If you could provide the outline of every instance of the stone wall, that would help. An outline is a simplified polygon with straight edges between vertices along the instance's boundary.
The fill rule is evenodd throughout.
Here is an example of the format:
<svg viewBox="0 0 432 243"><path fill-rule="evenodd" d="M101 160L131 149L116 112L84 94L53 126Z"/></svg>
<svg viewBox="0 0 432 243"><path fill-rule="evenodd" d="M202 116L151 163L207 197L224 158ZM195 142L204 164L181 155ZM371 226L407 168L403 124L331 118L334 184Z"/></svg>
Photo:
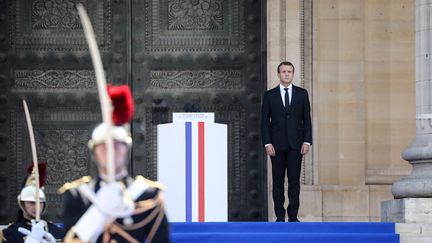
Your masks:
<svg viewBox="0 0 432 243"><path fill-rule="evenodd" d="M415 1L393 0L268 0L267 8L268 88L278 85L276 69L279 62L283 60L292 61L296 67L294 84L307 88L311 97L314 134L312 153L305 158L301 199L300 217L305 221L380 221L380 202L393 198L389 187L395 180L409 173L411 168L401 157L402 150L406 148L415 136ZM269 221L274 220L271 192L271 176L269 172Z"/></svg>

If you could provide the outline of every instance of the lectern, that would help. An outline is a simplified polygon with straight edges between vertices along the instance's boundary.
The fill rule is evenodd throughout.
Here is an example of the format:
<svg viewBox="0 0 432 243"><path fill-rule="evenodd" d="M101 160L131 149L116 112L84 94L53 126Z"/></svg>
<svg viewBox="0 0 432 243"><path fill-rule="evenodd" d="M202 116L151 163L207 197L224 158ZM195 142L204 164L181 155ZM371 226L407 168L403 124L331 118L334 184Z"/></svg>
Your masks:
<svg viewBox="0 0 432 243"><path fill-rule="evenodd" d="M227 125L214 123L214 113L173 113L173 123L158 125L157 130L158 180L167 187L164 194L166 210L169 221L174 222L223 222L227 221L228 208L227 169Z"/></svg>

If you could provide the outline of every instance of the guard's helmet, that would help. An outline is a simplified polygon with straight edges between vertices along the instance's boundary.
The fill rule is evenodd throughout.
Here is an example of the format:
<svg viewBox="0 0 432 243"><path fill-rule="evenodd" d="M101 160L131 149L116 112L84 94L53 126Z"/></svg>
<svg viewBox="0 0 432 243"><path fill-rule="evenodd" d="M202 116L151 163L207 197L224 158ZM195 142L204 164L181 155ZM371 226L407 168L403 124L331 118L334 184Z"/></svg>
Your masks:
<svg viewBox="0 0 432 243"><path fill-rule="evenodd" d="M33 185L28 185L30 186L25 186L21 191L17 198L18 200L19 201L36 202L36 187ZM40 202L46 202L46 199L44 191L41 189L39 189L39 198Z"/></svg>
<svg viewBox="0 0 432 243"><path fill-rule="evenodd" d="M32 162L27 168L27 173L29 173L26 178L21 190L17 198L18 204L23 211L25 212L24 202L36 202L37 195L36 176L36 172ZM47 166L45 162L37 162L39 175L38 177L39 179L39 201L45 203L44 207L41 211L41 215L45 210L47 201L46 196L43 190L44 185L46 180L46 174Z"/></svg>
<svg viewBox="0 0 432 243"><path fill-rule="evenodd" d="M106 142L107 138L107 125L103 123L101 124L100 124L93 130L91 138L88 143L89 150L93 150L96 145L101 144ZM130 135L129 130L127 127L123 126L112 126L111 128L111 132L113 140L125 143L126 144L130 147L132 144L132 139Z"/></svg>
<svg viewBox="0 0 432 243"><path fill-rule="evenodd" d="M35 185L28 185L23 188L17 198L18 202L19 205L22 210L25 211L24 204L24 202L36 202L36 194L37 190ZM41 189L39 189L39 201L45 203L45 206L44 206L42 211L41 212L42 214L45 210L46 206L46 197L44 191Z"/></svg>

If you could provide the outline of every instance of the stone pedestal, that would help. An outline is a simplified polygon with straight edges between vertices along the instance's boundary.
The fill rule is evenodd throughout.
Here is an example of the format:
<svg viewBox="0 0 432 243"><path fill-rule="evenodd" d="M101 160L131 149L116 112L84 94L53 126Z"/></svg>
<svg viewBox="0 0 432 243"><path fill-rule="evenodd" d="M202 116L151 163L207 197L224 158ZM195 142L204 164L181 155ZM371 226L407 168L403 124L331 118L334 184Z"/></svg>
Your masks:
<svg viewBox="0 0 432 243"><path fill-rule="evenodd" d="M384 222L409 223L431 224L432 220L432 198L405 198L403 199L398 199L381 202L381 220Z"/></svg>
<svg viewBox="0 0 432 243"><path fill-rule="evenodd" d="M396 225L396 231L400 236L400 243L428 243L432 242L432 224L413 224L399 223L397 224Z"/></svg>
<svg viewBox="0 0 432 243"><path fill-rule="evenodd" d="M432 242L432 198L406 198L402 199L398 199L381 202L381 221L386 222L396 222L396 231L400 236L400 243L428 243Z"/></svg>

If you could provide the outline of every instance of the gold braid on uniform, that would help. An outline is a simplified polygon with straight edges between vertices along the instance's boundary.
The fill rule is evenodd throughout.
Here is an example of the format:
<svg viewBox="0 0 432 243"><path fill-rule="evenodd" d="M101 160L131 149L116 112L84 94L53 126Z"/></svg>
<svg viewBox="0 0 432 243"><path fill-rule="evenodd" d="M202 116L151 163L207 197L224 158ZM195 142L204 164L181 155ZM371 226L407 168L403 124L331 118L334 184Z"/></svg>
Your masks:
<svg viewBox="0 0 432 243"><path fill-rule="evenodd" d="M109 243L111 238L110 234L118 234L129 242L134 243L139 243L139 241L138 241L131 236L126 231L122 230L119 226L115 224L111 224L108 228L104 233L102 242L105 243Z"/></svg>
<svg viewBox="0 0 432 243"><path fill-rule="evenodd" d="M72 227L67 233L65 237L63 242L66 243L83 243L83 241L78 238L74 230L74 227Z"/></svg>
<svg viewBox="0 0 432 243"><path fill-rule="evenodd" d="M125 231L130 230L135 230L143 227L156 218L152 227L147 237L146 242L149 243L151 242L161 223L164 216L163 198L160 192L154 198L136 202L136 208L133 215L146 212L152 209L152 212L145 218L141 221L135 224L131 225L122 225L116 222L113 222L104 233L104 242L109 242L109 233L116 233L122 237L130 242L134 242L130 239L134 239Z"/></svg>
<svg viewBox="0 0 432 243"><path fill-rule="evenodd" d="M0 243L2 243L6 241L6 240L4 236L3 230L4 229L0 230Z"/></svg>
<svg viewBox="0 0 432 243"><path fill-rule="evenodd" d="M152 209L154 209L148 216L141 221L135 224L129 225L119 225L122 229L127 230L135 230L142 227L146 225L152 220L155 218L158 213L160 213L163 202L162 196L158 193L155 198L145 200L137 202L136 203L136 208L133 214L134 215L146 212Z"/></svg>
<svg viewBox="0 0 432 243"><path fill-rule="evenodd" d="M164 206L165 205L161 204L159 209L159 213L157 219L156 219L148 236L146 242L150 243L152 240L157 231L158 230L164 216Z"/></svg>

